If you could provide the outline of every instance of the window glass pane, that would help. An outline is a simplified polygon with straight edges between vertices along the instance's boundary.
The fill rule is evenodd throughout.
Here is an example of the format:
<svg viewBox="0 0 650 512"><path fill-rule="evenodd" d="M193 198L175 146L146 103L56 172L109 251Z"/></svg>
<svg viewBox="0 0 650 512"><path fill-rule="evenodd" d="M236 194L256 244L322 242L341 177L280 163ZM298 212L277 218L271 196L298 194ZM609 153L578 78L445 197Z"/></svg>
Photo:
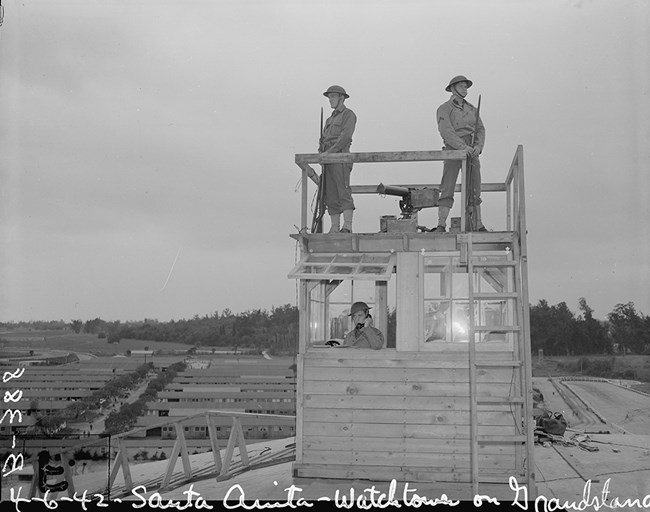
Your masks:
<svg viewBox="0 0 650 512"><path fill-rule="evenodd" d="M469 311L469 307L468 302L454 301L452 306L452 310L451 314L452 318L451 323L451 329L452 341L459 342L468 342Z"/></svg>
<svg viewBox="0 0 650 512"><path fill-rule="evenodd" d="M425 342L440 341L444 341L448 340L448 330L447 332L449 313L449 301L443 301L425 300L425 311L424 318L425 322L424 331L424 336Z"/></svg>
<svg viewBox="0 0 650 512"><path fill-rule="evenodd" d="M350 305L354 302L361 301L366 302L369 306L373 307L375 300L375 281L359 281L361 280L352 282L352 299Z"/></svg>
<svg viewBox="0 0 650 512"><path fill-rule="evenodd" d="M311 290L310 297L311 304L310 305L309 328L309 340L312 342L325 342L324 316L324 289L322 285L317 285Z"/></svg>
<svg viewBox="0 0 650 512"><path fill-rule="evenodd" d="M349 318L348 316L350 308L349 304L330 304L330 330L329 339L336 338L336 339L343 338L349 329Z"/></svg>
<svg viewBox="0 0 650 512"><path fill-rule="evenodd" d="M469 294L468 273L461 270L454 269L452 276L452 298L468 298Z"/></svg>
<svg viewBox="0 0 650 512"><path fill-rule="evenodd" d="M361 253L353 254L307 254L289 273L289 278L306 278L313 279L317 278L330 279L340 276L349 276L353 278L379 280L389 280L394 266L394 255L374 255Z"/></svg>

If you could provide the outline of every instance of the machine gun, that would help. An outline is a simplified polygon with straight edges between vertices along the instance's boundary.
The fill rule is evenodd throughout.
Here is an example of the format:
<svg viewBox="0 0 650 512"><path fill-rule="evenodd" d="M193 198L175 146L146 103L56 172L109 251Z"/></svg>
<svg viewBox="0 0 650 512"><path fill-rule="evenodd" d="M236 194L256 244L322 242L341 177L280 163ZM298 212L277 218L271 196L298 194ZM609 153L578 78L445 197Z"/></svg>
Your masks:
<svg viewBox="0 0 650 512"><path fill-rule="evenodd" d="M439 190L435 188L423 187L425 188L416 188L386 185L380 183L377 188L377 193L384 195L400 196L401 198L399 205L402 215L401 219L411 219L421 208L433 207L437 206L439 197Z"/></svg>

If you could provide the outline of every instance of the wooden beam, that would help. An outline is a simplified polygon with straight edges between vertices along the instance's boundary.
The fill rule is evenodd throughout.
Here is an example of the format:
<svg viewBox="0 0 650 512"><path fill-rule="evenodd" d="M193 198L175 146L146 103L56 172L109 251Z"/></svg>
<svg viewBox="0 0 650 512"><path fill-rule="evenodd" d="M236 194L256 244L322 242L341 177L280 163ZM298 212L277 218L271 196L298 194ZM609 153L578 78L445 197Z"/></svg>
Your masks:
<svg viewBox="0 0 650 512"><path fill-rule="evenodd" d="M295 160L296 164L318 164L343 163L395 162L437 161L452 160L461 160L466 158L466 152L462 150L439 150L435 151L413 151L391 152L371 152L349 153L333 153L295 154Z"/></svg>
<svg viewBox="0 0 650 512"><path fill-rule="evenodd" d="M180 441L180 454L186 478L191 478L192 471L191 470L191 465L188 452L186 440L184 434L184 428L181 422L175 423L177 437Z"/></svg>
<svg viewBox="0 0 650 512"><path fill-rule="evenodd" d="M233 417L233 421L231 431L223 461L223 466L219 478L223 479L228 473L231 464L235 446L239 443L240 455L243 463L245 456L246 464L248 461L245 443L242 448L243 432L239 418Z"/></svg>
<svg viewBox="0 0 650 512"><path fill-rule="evenodd" d="M164 489L169 483L178 459L178 456L180 452L180 441L178 437L177 438L172 449L168 462L165 474L163 477L160 487L160 489Z"/></svg>
<svg viewBox="0 0 650 512"><path fill-rule="evenodd" d="M206 412L206 419L211 446L213 454L213 458L215 466L217 473L220 473L222 469L222 463L216 428L213 416Z"/></svg>
<svg viewBox="0 0 650 512"><path fill-rule="evenodd" d="M396 327L396 350L401 351L418 351L418 341L420 321L419 292L422 280L419 278L420 254L416 252L397 252L397 294L396 301L397 309L400 320Z"/></svg>

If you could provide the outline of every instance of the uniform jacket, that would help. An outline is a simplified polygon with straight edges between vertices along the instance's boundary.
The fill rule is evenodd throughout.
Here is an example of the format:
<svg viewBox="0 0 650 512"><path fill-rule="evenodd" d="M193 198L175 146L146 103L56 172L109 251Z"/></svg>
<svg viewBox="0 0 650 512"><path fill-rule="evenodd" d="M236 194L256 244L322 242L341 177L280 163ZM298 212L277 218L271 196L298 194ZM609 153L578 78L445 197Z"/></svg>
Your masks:
<svg viewBox="0 0 650 512"><path fill-rule="evenodd" d="M461 150L466 149L469 145L471 141L471 135L474 129L477 125L474 147L477 147L481 153L485 142L485 129L481 119L478 116L478 110L472 105L463 99L461 104L458 98L452 96L449 100L441 105L437 111L437 120L439 132L443 139L446 148L450 149Z"/></svg>
<svg viewBox="0 0 650 512"><path fill-rule="evenodd" d="M338 108L334 109L331 116L326 120L319 146L319 152L326 152L334 153L349 152L352 141L352 136L354 132L357 118L353 111L343 105Z"/></svg>
<svg viewBox="0 0 650 512"><path fill-rule="evenodd" d="M383 348L384 342L384 338L382 332L373 326L367 326L361 329L354 329L345 336L343 346L357 348L371 348L377 350Z"/></svg>

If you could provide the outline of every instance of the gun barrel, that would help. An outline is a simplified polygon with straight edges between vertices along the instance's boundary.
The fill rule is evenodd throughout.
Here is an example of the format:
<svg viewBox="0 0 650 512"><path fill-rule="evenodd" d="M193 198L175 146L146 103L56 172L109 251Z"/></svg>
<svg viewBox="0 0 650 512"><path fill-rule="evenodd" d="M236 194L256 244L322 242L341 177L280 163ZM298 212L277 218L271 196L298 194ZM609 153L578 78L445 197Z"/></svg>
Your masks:
<svg viewBox="0 0 650 512"><path fill-rule="evenodd" d="M407 197L410 193L409 189L403 187L386 185L380 183L377 188L377 193L384 195L391 195L396 196Z"/></svg>

